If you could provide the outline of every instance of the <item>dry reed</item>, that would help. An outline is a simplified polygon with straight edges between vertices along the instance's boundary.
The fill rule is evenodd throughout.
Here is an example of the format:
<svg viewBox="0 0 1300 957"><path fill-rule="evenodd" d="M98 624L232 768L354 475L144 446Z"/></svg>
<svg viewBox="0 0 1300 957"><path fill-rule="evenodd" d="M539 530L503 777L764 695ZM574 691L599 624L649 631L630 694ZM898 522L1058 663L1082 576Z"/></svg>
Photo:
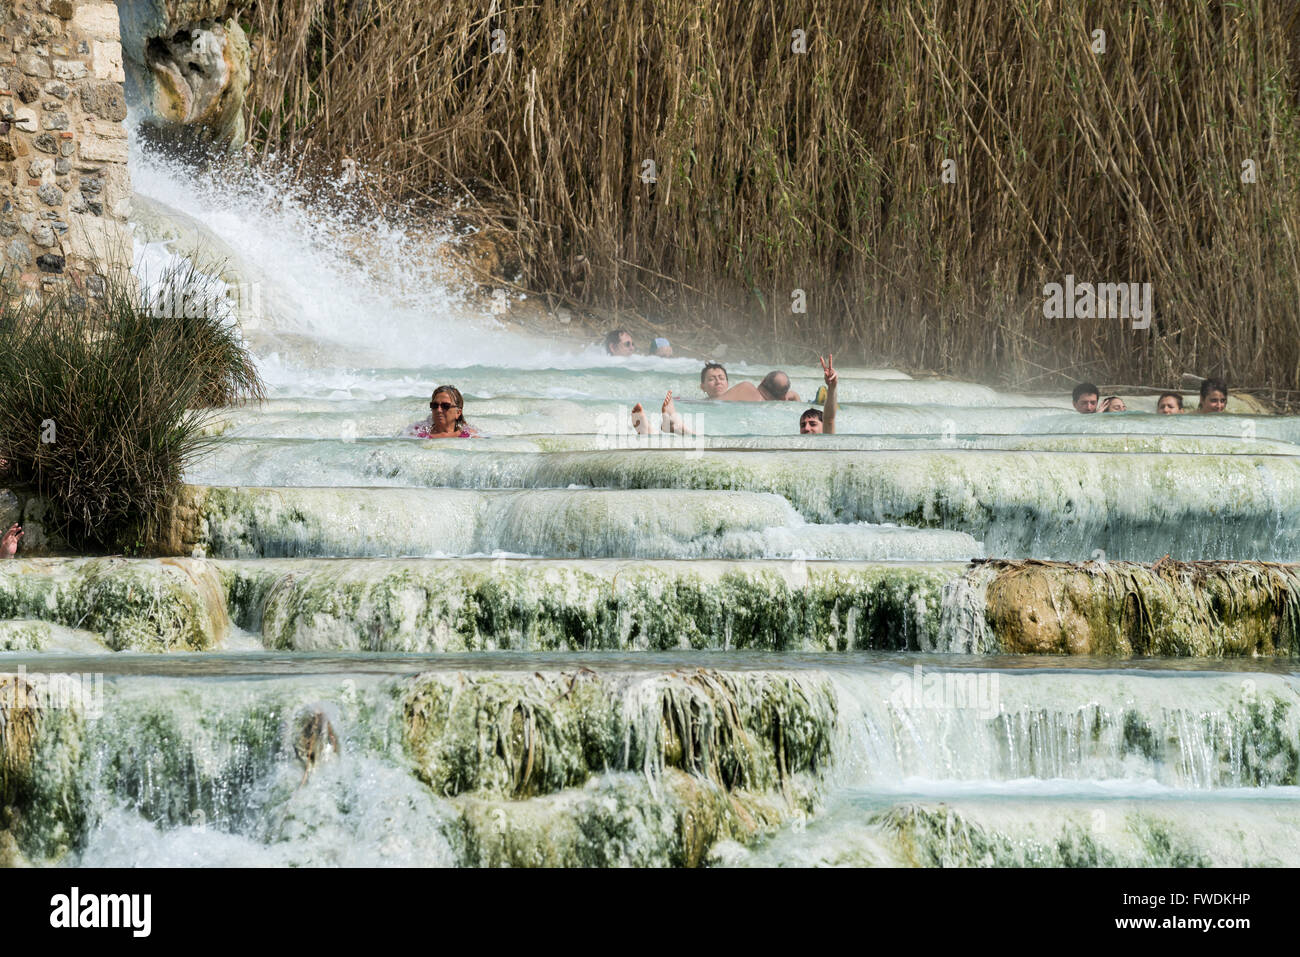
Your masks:
<svg viewBox="0 0 1300 957"><path fill-rule="evenodd" d="M798 360L829 349L841 357L1045 387L1069 378L1171 383L1185 370L1283 390L1300 388L1300 211L1296 4L1018 0L903 0L860 4L826 0L769 0L754 5L655 0L600 4L580 0L431 4L415 0L260 0L245 15L256 47L249 130L266 154L359 158L382 176L391 197L432 196L445 187L481 200L481 214L514 232L527 284L581 305L639 312L681 325L708 326L775 354ZM1045 319L1042 287L1071 275L1094 282L1152 282L1156 322L1145 332L1122 320ZM795 288L806 292L807 314L790 311ZM943 160L956 160L956 183L941 182ZM791 50L795 29L806 31L807 53ZM1257 182L1241 182L1244 160L1253 160ZM656 162L657 182L643 182L644 160ZM1105 30L1106 52L1092 50L1096 29Z"/></svg>

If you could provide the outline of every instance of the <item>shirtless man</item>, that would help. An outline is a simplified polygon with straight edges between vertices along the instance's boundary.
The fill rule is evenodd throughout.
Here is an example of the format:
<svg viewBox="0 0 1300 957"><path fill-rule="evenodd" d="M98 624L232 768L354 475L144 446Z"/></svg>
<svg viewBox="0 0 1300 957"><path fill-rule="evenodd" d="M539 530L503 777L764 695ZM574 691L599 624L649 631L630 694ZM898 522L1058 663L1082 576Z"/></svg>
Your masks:
<svg viewBox="0 0 1300 957"><path fill-rule="evenodd" d="M790 388L790 381L787 374L779 370L771 372L756 386L748 382L741 382L729 387L726 369L720 364L711 362L705 365L701 374L701 388L709 398L725 401L800 401L799 395Z"/></svg>
<svg viewBox="0 0 1300 957"><path fill-rule="evenodd" d="M834 434L837 408L837 388L838 376L833 367L833 354L825 358L818 357L823 369L827 392L824 413L814 407L807 410L800 416L800 434Z"/></svg>

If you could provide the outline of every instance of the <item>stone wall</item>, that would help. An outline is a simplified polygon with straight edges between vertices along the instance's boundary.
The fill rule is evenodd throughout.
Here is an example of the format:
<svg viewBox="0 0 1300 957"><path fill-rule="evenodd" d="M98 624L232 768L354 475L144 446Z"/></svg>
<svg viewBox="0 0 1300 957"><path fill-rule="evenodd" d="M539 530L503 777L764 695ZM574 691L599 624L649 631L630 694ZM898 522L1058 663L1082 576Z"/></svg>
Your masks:
<svg viewBox="0 0 1300 957"><path fill-rule="evenodd" d="M127 222L132 194L127 167L126 101L117 5L103 0L0 0L0 257L9 280L17 278L23 287L50 292L72 281L93 295L103 288L103 277L131 264L131 240Z"/></svg>

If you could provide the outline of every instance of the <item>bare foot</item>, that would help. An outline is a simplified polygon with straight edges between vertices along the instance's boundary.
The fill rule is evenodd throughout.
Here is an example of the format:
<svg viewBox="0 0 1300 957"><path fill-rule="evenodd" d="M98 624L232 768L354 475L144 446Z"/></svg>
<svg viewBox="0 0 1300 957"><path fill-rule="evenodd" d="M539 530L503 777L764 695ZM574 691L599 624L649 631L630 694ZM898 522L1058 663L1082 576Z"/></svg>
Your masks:
<svg viewBox="0 0 1300 957"><path fill-rule="evenodd" d="M644 435L649 434L649 423L642 404L638 402L634 406L631 411L631 420L634 430L639 434Z"/></svg>
<svg viewBox="0 0 1300 957"><path fill-rule="evenodd" d="M21 525L15 523L8 529L0 539L0 559L14 557L18 547L19 541L24 535Z"/></svg>
<svg viewBox="0 0 1300 957"><path fill-rule="evenodd" d="M672 391L669 389L662 404L662 410L661 433L680 433L684 431L680 415L676 412Z"/></svg>

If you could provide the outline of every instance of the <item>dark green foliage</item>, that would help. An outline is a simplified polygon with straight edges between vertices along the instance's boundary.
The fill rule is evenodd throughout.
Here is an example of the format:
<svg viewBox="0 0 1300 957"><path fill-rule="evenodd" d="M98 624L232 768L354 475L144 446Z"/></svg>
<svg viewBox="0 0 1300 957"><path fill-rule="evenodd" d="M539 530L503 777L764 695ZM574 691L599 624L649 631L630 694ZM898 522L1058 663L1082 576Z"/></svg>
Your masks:
<svg viewBox="0 0 1300 957"><path fill-rule="evenodd" d="M130 545L141 528L159 519L179 487L186 463L206 448L204 406L262 396L262 384L234 326L221 319L215 296L173 317L147 306L129 276L108 280L102 295L88 298L71 291L34 304L20 298L7 298L0 311L0 456L10 461L10 478L50 500L52 528L74 545L101 547ZM163 280L192 286L196 274L177 271Z"/></svg>

